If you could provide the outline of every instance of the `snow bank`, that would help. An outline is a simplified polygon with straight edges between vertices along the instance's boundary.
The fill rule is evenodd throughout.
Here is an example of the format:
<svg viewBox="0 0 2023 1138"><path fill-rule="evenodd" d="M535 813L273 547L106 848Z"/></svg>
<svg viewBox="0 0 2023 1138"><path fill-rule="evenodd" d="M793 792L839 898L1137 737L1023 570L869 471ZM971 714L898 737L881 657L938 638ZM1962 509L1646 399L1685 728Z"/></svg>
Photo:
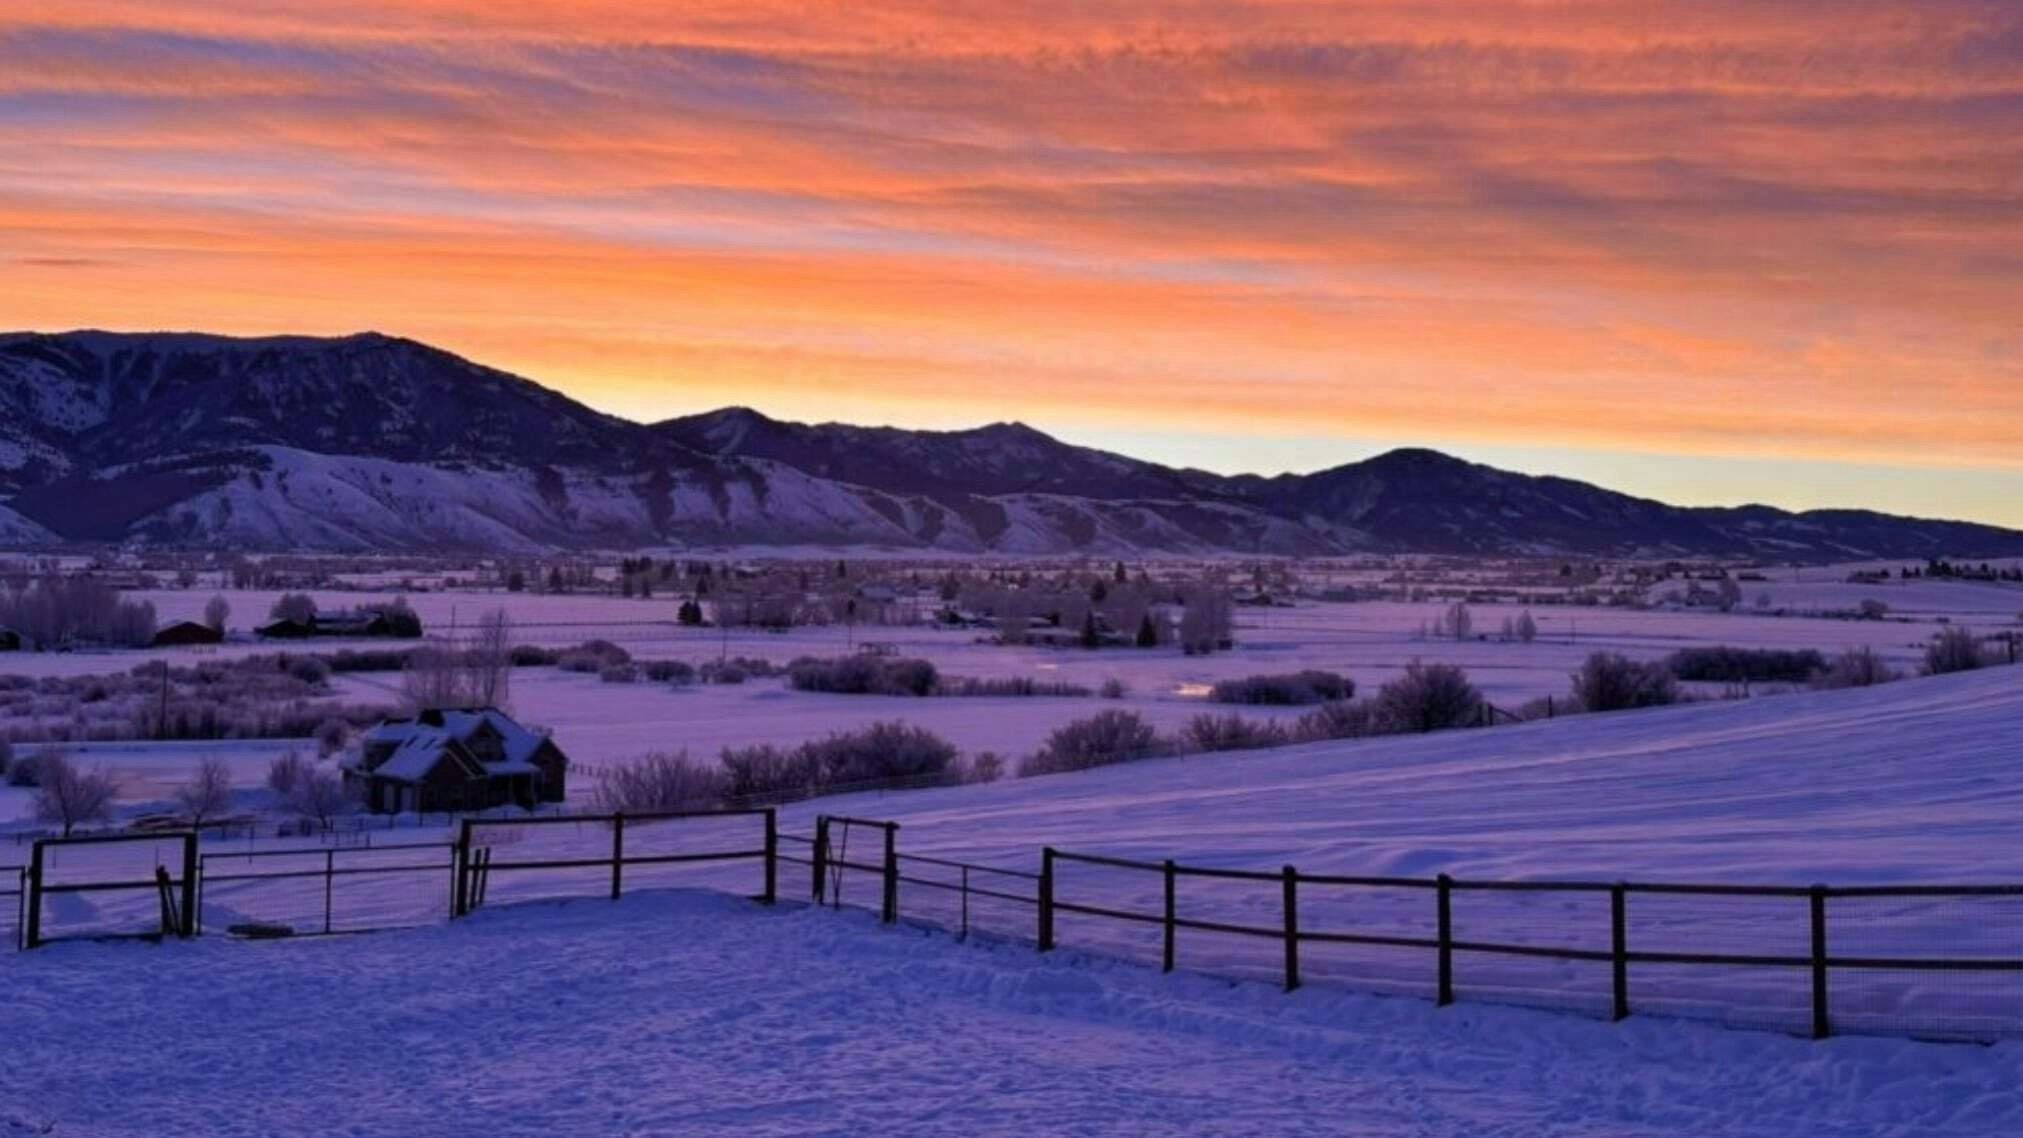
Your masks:
<svg viewBox="0 0 2023 1138"><path fill-rule="evenodd" d="M1135 1135L1148 1133L1401 1136L1550 1135L1999 1135L2023 1129L2023 1050L1840 1039L1821 1044L1650 1021L1611 1026L1506 1009L1463 1006L1436 1013L1416 1002L1173 977L1062 953L1050 956L876 926L861 915L758 907L711 895L664 894L487 912L453 926L317 942L60 946L14 961L0 1032L18 1044L0 1070L0 1132L117 1135L327 1133L372 1136L619 1134Z"/></svg>

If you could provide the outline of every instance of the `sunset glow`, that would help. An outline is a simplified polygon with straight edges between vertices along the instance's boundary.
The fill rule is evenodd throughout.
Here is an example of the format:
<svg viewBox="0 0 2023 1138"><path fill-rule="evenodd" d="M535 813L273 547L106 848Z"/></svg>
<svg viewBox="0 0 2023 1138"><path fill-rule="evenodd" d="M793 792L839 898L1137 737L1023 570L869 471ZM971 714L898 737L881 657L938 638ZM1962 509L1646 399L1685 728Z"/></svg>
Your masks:
<svg viewBox="0 0 2023 1138"><path fill-rule="evenodd" d="M2023 523L2023 6L1991 2L1197 2L1052 5L517 2L179 4L168 0L30 0L0 13L0 327L335 333L370 328L421 339L553 385L601 409L647 421L737 402L783 417L952 427L1015 417L1078 441L1217 470L1317 469L1396 445L1426 445L1682 501L1864 506Z"/></svg>

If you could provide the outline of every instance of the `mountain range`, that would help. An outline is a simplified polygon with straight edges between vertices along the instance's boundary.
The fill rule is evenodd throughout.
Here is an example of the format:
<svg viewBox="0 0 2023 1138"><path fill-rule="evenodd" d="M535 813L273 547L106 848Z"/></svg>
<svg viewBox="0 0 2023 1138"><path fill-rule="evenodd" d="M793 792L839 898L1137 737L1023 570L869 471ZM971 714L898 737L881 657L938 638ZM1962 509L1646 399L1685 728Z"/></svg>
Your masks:
<svg viewBox="0 0 2023 1138"><path fill-rule="evenodd" d="M785 422L739 407L643 425L598 412L538 384L414 341L370 333L334 338L85 332L0 334L0 547L27 548L111 543L220 549L366 551L619 549L702 546L857 546L1028 555L1425 553L1748 557L1782 561L2023 555L2023 532L1970 523L1903 518L1859 510L1677 507L1565 479L1514 474L1422 449L1399 450L1309 475L1231 476L1169 467L1065 443L1017 422L944 432Z"/></svg>

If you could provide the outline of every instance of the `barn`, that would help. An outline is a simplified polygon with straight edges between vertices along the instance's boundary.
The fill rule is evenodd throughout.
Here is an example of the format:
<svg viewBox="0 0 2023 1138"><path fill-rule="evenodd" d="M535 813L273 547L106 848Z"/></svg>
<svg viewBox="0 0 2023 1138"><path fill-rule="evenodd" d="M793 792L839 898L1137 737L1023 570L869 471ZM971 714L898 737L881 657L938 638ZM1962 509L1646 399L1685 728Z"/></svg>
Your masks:
<svg viewBox="0 0 2023 1138"><path fill-rule="evenodd" d="M385 720L362 735L358 752L344 761L345 781L358 789L367 810L378 812L479 810L510 804L531 808L540 803L564 801L568 760L549 736L527 729L494 707L423 711L412 719Z"/></svg>
<svg viewBox="0 0 2023 1138"><path fill-rule="evenodd" d="M151 647L163 647L197 645L211 645L221 643L223 639L223 632L206 624L186 620L172 623L159 629L151 641Z"/></svg>

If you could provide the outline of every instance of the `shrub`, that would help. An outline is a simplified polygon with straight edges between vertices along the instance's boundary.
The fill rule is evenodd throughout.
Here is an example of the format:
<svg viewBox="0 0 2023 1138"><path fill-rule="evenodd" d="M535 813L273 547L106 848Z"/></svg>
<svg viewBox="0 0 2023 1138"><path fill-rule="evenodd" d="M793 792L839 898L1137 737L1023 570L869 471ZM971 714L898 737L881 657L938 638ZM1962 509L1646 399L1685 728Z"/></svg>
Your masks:
<svg viewBox="0 0 2023 1138"><path fill-rule="evenodd" d="M685 661L670 660L643 661L640 666L642 675L649 681L683 686L693 683L696 678L696 668Z"/></svg>
<svg viewBox="0 0 2023 1138"><path fill-rule="evenodd" d="M1105 699L1120 699L1129 693L1129 686L1119 678L1112 677L1105 680L1100 689L1100 696Z"/></svg>
<svg viewBox="0 0 2023 1138"><path fill-rule="evenodd" d="M1378 693L1371 715L1380 730L1400 732L1426 732L1474 725L1479 722L1485 705L1480 695L1461 668L1449 665L1425 665L1416 660L1408 665L1405 674L1385 684Z"/></svg>
<svg viewBox="0 0 2023 1138"><path fill-rule="evenodd" d="M599 670L598 674L601 682L609 684L628 684L636 682L639 676L638 668L628 663L607 665Z"/></svg>
<svg viewBox="0 0 2023 1138"><path fill-rule="evenodd" d="M515 667L556 666L560 659L560 653L552 649L531 645L516 645L509 651L510 663Z"/></svg>
<svg viewBox="0 0 2023 1138"><path fill-rule="evenodd" d="M601 673L605 668L631 663L631 656L626 650L606 640L591 640L559 654L556 665L566 671L582 673Z"/></svg>
<svg viewBox="0 0 2023 1138"><path fill-rule="evenodd" d="M819 785L821 772L818 760L803 748L785 749L768 744L736 748L724 748L718 761L726 777L726 796L737 799L776 796L795 796L813 793Z"/></svg>
<svg viewBox="0 0 2023 1138"><path fill-rule="evenodd" d="M1353 682L1345 676L1321 670L1305 670L1293 673L1260 675L1219 682L1212 688L1211 697L1216 702L1238 704L1292 706L1350 699L1356 691Z"/></svg>
<svg viewBox="0 0 2023 1138"><path fill-rule="evenodd" d="M1305 713L1293 724L1292 735L1296 740L1313 741L1361 737L1375 732L1371 704L1345 701L1338 701L1324 704Z"/></svg>
<svg viewBox="0 0 2023 1138"><path fill-rule="evenodd" d="M288 657L286 669L288 674L306 684L313 685L321 685L327 681L331 671L329 664L319 657L314 656Z"/></svg>
<svg viewBox="0 0 2023 1138"><path fill-rule="evenodd" d="M339 718L328 718L319 723L316 727L313 734L320 755L327 757L343 749L351 732L351 724Z"/></svg>
<svg viewBox="0 0 2023 1138"><path fill-rule="evenodd" d="M1894 681L1900 677L1871 646L1858 646L1843 650L1816 682L1821 688L1836 689L1873 686Z"/></svg>
<svg viewBox="0 0 2023 1138"><path fill-rule="evenodd" d="M963 767L961 773L963 783L982 784L995 782L1002 776L1004 768L1004 758L996 752L986 750L971 757Z"/></svg>
<svg viewBox="0 0 2023 1138"><path fill-rule="evenodd" d="M1021 763L1019 772L1021 776L1076 770L1152 757L1170 752L1160 742L1153 728L1135 712L1112 709L1069 723L1053 731L1042 748Z"/></svg>
<svg viewBox="0 0 2023 1138"><path fill-rule="evenodd" d="M939 683L934 694L953 697L1054 697L1083 698L1093 694L1088 688L1070 683L1054 681L1039 681L1026 676L1014 677L978 678L972 677L944 678Z"/></svg>
<svg viewBox="0 0 2023 1138"><path fill-rule="evenodd" d="M726 783L724 773L717 767L693 762L684 751L675 753L656 752L607 766L598 772L599 783L594 798L599 810L611 813L650 813L712 807L722 800Z"/></svg>
<svg viewBox="0 0 2023 1138"><path fill-rule="evenodd" d="M266 786L286 798L312 773L311 764L294 751L290 750L270 762L266 778Z"/></svg>
<svg viewBox="0 0 2023 1138"><path fill-rule="evenodd" d="M8 785L20 788L33 788L38 786L41 774L41 754L15 757L8 765L6 776Z"/></svg>
<svg viewBox="0 0 2023 1138"><path fill-rule="evenodd" d="M714 684L734 685L746 682L747 674L743 668L734 664L705 665L701 673L706 682Z"/></svg>
<svg viewBox="0 0 2023 1138"><path fill-rule="evenodd" d="M1595 713L1667 705L1678 701L1677 679L1662 663L1634 661L1618 653L1597 652L1590 655L1572 677L1572 697L1584 709Z"/></svg>
<svg viewBox="0 0 2023 1138"><path fill-rule="evenodd" d="M844 694L872 694L926 696L935 693L939 679L935 665L924 659L892 659L861 654L830 659L803 657L790 663L787 670L789 683L795 690Z"/></svg>
<svg viewBox="0 0 2023 1138"><path fill-rule="evenodd" d="M313 597L302 593L283 593L270 608L269 618L275 621L292 621L304 624L312 623L317 615L317 605Z"/></svg>
<svg viewBox="0 0 2023 1138"><path fill-rule="evenodd" d="M1183 729L1182 742L1195 749L1208 752L1231 750L1253 749L1281 745L1289 741L1290 736L1284 726L1269 720L1251 720L1234 713L1225 714L1203 713L1192 718Z"/></svg>
<svg viewBox="0 0 2023 1138"><path fill-rule="evenodd" d="M895 721L874 723L856 731L834 733L822 739L803 744L802 748L820 764L823 782L830 784L854 784L916 780L947 772L958 755L954 745L926 730Z"/></svg>
<svg viewBox="0 0 2023 1138"><path fill-rule="evenodd" d="M1826 663L1822 654L1814 650L1747 649L1729 646L1683 648L1666 659L1667 668L1680 680L1695 682L1726 683L1809 682L1815 674L1825 669Z"/></svg>
<svg viewBox="0 0 2023 1138"><path fill-rule="evenodd" d="M1923 672L1928 675L1938 675L1978 669L1986 665L1987 661L1979 639L1967 628L1956 626L1943 629L1926 649Z"/></svg>

